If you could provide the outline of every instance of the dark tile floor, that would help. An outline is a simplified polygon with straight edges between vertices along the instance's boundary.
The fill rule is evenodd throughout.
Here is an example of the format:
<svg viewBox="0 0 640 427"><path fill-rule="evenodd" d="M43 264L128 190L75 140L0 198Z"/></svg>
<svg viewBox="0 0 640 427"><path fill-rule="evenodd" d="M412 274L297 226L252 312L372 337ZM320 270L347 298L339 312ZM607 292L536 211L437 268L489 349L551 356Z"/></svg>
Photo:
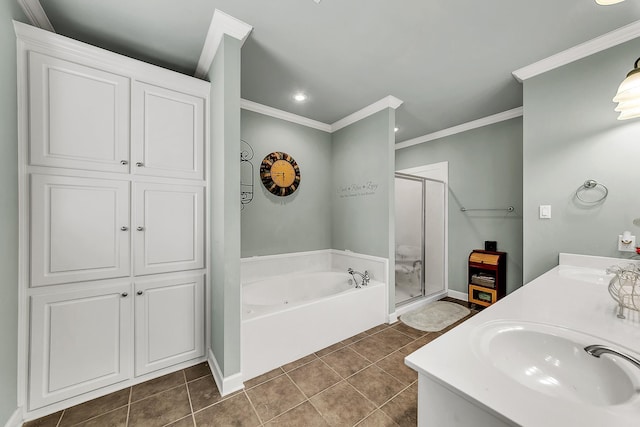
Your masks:
<svg viewBox="0 0 640 427"><path fill-rule="evenodd" d="M186 427L201 426L363 426L415 426L417 422L417 373L404 365L404 357L461 323L463 319L443 331L427 333L409 327L399 322L392 325L381 325L246 382L245 389L224 397L220 396L208 366L204 363L134 386L25 424L25 427L97 426L101 427L140 426L148 427L161 426ZM471 317L478 311L472 310Z"/></svg>

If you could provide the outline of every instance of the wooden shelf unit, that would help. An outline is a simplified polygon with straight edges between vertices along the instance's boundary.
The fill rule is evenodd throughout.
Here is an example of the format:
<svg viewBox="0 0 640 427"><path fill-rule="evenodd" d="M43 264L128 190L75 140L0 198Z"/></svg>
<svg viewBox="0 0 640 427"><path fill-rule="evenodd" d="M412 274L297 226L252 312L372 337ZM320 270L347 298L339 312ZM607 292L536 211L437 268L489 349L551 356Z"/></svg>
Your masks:
<svg viewBox="0 0 640 427"><path fill-rule="evenodd" d="M499 252L480 250L473 250L469 256L468 269L468 301L472 304L477 304L485 307L489 306L506 295L506 258L507 254L504 252ZM472 282L473 275L480 275L485 277L489 280ZM489 283L493 280L493 286Z"/></svg>

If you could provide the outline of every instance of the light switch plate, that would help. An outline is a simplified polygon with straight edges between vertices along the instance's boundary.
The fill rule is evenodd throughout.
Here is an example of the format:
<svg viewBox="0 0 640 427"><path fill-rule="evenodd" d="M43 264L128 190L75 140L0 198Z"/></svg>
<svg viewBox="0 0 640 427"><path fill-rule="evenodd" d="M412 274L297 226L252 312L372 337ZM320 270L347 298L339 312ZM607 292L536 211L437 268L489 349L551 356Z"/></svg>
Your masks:
<svg viewBox="0 0 640 427"><path fill-rule="evenodd" d="M551 205L540 205L539 208L539 218L542 219L550 219L551 217Z"/></svg>

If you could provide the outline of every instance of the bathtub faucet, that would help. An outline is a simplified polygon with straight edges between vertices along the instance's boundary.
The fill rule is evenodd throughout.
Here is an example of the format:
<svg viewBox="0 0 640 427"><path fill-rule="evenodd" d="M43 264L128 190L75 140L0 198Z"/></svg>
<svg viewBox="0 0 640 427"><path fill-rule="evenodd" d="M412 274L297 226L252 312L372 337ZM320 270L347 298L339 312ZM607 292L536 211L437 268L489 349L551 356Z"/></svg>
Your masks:
<svg viewBox="0 0 640 427"><path fill-rule="evenodd" d="M348 268L348 272L353 278L355 285L356 288L361 288L361 286L366 286L369 284L370 278L368 271L365 270L364 273L361 273L352 269L353 268ZM361 278L361 285L359 285L356 279L355 275L359 275Z"/></svg>

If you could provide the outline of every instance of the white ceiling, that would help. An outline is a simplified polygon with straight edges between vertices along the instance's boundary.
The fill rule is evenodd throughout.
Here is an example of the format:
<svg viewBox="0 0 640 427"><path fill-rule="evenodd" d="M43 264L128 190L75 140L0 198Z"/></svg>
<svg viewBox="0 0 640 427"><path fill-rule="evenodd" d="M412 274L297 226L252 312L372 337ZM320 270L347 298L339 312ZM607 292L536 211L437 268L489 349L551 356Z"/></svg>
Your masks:
<svg viewBox="0 0 640 427"><path fill-rule="evenodd" d="M41 0L41 4L56 32L89 43L181 72L193 75L207 34L214 10L218 9L254 27L242 50L242 98L326 123L332 123L388 95L399 98L405 102L397 111L398 141L403 141L508 110L522 105L522 88L510 72L640 19L640 1L630 0L611 6L599 6L592 0L326 0L318 4L312 0ZM303 104L295 104L290 97L297 89L306 92L310 99ZM629 58L630 69L636 58Z"/></svg>

